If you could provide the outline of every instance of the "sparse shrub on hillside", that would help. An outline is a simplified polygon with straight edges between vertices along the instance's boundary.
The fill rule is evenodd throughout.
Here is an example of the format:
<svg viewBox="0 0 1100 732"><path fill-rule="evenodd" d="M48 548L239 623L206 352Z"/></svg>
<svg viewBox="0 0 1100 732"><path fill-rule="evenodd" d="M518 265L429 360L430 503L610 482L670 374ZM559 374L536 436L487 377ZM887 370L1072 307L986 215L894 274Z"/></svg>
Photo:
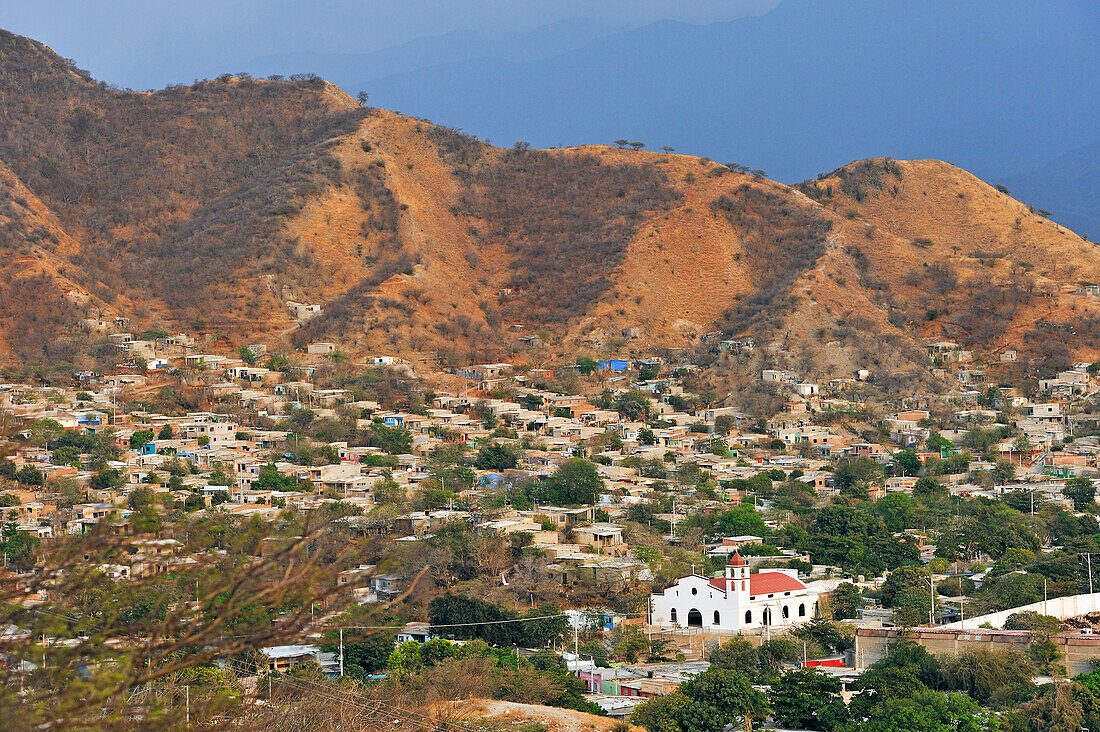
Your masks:
<svg viewBox="0 0 1100 732"><path fill-rule="evenodd" d="M740 332L747 329L751 323L766 315L776 315L781 304L788 299L789 287L805 271L812 268L825 249L826 238L833 224L812 208L793 205L791 201L776 194L760 190L746 184L714 200L710 206L715 214L723 215L739 230L744 232L746 268L756 280L756 291L736 306L725 318L723 329L728 332Z"/></svg>
<svg viewBox="0 0 1100 732"><path fill-rule="evenodd" d="M181 318L194 317L200 300L206 312L228 312L234 283L224 276L231 272L236 280L265 273L275 260L283 276L313 276L313 260L294 243L276 236L281 217L295 215L301 200L342 175L338 164L328 153L334 138L355 129L367 110L333 106L317 93L325 83L314 75L296 75L291 82L268 82L245 78L171 86L152 94L125 93L97 83L35 42L0 32L0 41L9 51L0 62L0 85L5 101L5 123L0 128L0 157L60 218L65 228L87 244L74 262L89 289L98 281L111 290L165 297ZM208 264L215 257L223 264L217 268Z"/></svg>
<svg viewBox="0 0 1100 732"><path fill-rule="evenodd" d="M892 158L885 158L881 163L874 160L864 160L836 170L826 176L830 178L835 177L840 180L840 190L847 196L858 201L863 201L868 195L877 195L877 191L885 190L886 186L883 176L887 175L901 181L903 172L897 161ZM807 191L813 184L805 181L797 187L808 195ZM894 190L895 196L898 191Z"/></svg>
<svg viewBox="0 0 1100 732"><path fill-rule="evenodd" d="M561 323L584 312L611 284L611 273L618 264L645 211L665 209L681 198L655 165L609 165L591 156L571 156L523 148L491 153L475 139L444 128L429 128L427 135L466 186L454 213L483 220L482 239L505 243L513 254L514 273L508 285L515 293L504 306L505 314L545 323Z"/></svg>

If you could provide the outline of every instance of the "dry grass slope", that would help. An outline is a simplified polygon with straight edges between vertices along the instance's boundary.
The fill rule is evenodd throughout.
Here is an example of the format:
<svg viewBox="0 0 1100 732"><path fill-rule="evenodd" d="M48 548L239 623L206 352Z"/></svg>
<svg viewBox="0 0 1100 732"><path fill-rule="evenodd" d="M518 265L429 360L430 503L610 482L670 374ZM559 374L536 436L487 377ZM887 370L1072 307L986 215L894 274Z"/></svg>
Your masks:
<svg viewBox="0 0 1100 732"><path fill-rule="evenodd" d="M915 372L925 339L947 337L987 352L1011 345L1033 360L1095 359L1100 320L1097 298L1078 294L1079 283L1100 283L1100 265L1093 246L963 171L940 161L863 160L792 188L734 171L705 159L593 146L560 150L499 149L430 123L363 107L320 79L269 81L225 77L150 93L125 92L97 82L40 44L0 31L0 163L0 244L7 253L0 317L0 351L6 359L78 361L94 344L75 326L81 317L120 314L131 318L132 327L202 328L228 346L255 340L335 340L354 355L379 352L499 359L522 347L533 362L584 351L623 352L698 345L703 336L754 335L763 346L754 362L787 364L808 374L836 375L863 366L900 374ZM323 304L326 315L297 329L284 305L290 299Z"/></svg>

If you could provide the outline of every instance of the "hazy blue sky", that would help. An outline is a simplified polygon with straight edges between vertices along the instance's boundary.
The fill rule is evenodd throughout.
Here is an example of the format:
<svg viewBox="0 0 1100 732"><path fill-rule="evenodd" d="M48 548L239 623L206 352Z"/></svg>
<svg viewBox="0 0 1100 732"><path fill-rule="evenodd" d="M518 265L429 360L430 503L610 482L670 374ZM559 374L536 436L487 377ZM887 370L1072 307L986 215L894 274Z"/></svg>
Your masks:
<svg viewBox="0 0 1100 732"><path fill-rule="evenodd" d="M1051 210L1057 219L1081 232L1100 236L1100 127L1100 0L590 0L0 0L0 27L42 41L103 81L140 90L244 71L257 75L316 72L353 93L366 89L373 104L433 120L506 145L521 139L540 147L608 142L623 137L761 169L789 183L864 157L937 158L956 163L990 181L1010 180L1021 199Z"/></svg>
<svg viewBox="0 0 1100 732"><path fill-rule="evenodd" d="M42 41L100 78L126 87L143 88L190 81L197 75L244 69L233 68L259 56L305 52L364 53L454 31L516 32L571 19L622 31L665 18L702 24L764 12L779 3L775 0L413 0L0 0L0 27Z"/></svg>

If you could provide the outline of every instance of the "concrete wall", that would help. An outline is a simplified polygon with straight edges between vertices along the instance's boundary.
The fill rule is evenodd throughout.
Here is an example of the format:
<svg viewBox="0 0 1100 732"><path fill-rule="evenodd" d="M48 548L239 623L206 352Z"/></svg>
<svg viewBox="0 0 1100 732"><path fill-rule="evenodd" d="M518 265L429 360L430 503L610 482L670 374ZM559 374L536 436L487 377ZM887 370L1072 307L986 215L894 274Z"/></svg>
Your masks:
<svg viewBox="0 0 1100 732"><path fill-rule="evenodd" d="M973 618L967 618L963 621L947 624L939 627L950 629L976 629L984 623L987 623L995 628L1002 628L1009 615L1025 611L1032 611L1056 617L1061 620L1100 610L1100 592L1073 596L1059 597Z"/></svg>
<svg viewBox="0 0 1100 732"><path fill-rule="evenodd" d="M1014 648L1025 654L1034 638L1028 631L936 629L928 628L902 629L891 628L887 629L858 629L855 641L854 660L856 668L866 668L886 655L889 649L901 642L903 633L933 654L957 654L963 651L981 647L999 650ZM1092 659L1100 659L1100 635L1062 634L1050 638L1058 648L1062 663L1070 676L1093 671Z"/></svg>

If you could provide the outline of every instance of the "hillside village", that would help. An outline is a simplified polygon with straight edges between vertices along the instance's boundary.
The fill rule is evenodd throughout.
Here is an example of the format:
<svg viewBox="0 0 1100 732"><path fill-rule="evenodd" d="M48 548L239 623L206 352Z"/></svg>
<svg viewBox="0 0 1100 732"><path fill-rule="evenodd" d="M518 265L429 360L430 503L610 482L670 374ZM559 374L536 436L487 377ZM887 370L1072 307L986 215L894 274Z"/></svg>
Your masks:
<svg viewBox="0 0 1100 732"><path fill-rule="evenodd" d="M244 71L138 93L102 82L41 43L0 29L0 700L4 729L433 730L452 732L726 732L759 728L837 732L1027 731L1100 729L1100 600L1092 556L1100 557L1100 261L1095 244L1009 191L942 160L869 157L788 186L757 169L628 140L572 147L495 146L463 131L373 106L309 72L256 78Z"/></svg>
<svg viewBox="0 0 1100 732"><path fill-rule="evenodd" d="M387 354L353 364L335 343L315 342L292 354L268 353L263 345L246 346L234 357L206 351L188 334L109 335L120 365L113 373L74 372L72 386L0 385L8 457L0 464L5 584L29 611L58 599L37 560L63 538L95 544L108 535L125 550L85 568L117 585L154 583L202 564L211 547L192 547L187 535L204 520L273 528L302 516L325 514L348 540L375 542L324 568L331 583L292 642L262 649L270 664L243 675L284 673L304 662L341 677L343 652L320 640L362 609L378 608L406 625L385 641L402 652L436 637L462 644L483 635L449 633L444 599L469 598L455 617L483 617L525 605L563 619L541 642L559 648L578 686L574 705L623 718L646 699L663 698L742 639L777 653L776 668L820 667L840 683L847 701L900 628L935 653L946 633L985 652L1019 636L1032 615L1062 631L1048 666L1088 673L1092 638L1079 634L1098 597L1066 544L1081 542L1096 523L1095 488L1100 450L1097 367L1083 363L1040 380L1032 394L997 384L973 355L950 341L928 344L928 372L946 386L940 394L883 395L869 369L816 384L789 370L765 369L756 378L782 400L775 414L744 411L736 397L691 392L698 365L666 357L578 359L552 368L515 363L417 366ZM458 540L481 546L475 565L453 553ZM276 529L251 550L265 558L281 543ZM716 350L752 350L751 338L715 343ZM393 673L387 652L364 673ZM1084 591L1083 598L1051 611L1046 604ZM231 658L212 658L215 667L232 671Z"/></svg>

